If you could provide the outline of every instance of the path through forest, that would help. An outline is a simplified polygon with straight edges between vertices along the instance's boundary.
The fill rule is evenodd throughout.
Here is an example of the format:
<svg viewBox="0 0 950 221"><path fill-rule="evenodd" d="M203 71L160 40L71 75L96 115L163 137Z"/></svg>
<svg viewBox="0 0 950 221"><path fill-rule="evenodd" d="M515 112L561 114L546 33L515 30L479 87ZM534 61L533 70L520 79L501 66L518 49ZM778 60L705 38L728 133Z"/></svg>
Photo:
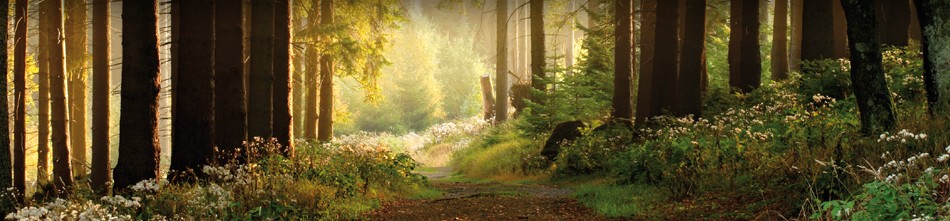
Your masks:
<svg viewBox="0 0 950 221"><path fill-rule="evenodd" d="M369 220L612 220L596 214L590 208L585 208L572 198L570 189L546 185L487 182L458 181L451 178L452 172L451 168L438 168L420 173L429 177L432 186L442 192L440 196L424 199L411 199L387 202L383 203L382 208L367 215Z"/></svg>

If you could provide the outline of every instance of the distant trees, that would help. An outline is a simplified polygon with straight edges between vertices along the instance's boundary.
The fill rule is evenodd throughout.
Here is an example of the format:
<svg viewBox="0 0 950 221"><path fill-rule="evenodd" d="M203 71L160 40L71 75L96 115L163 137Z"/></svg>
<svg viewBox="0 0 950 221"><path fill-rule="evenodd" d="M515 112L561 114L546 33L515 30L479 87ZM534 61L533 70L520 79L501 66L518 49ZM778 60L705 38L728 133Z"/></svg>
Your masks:
<svg viewBox="0 0 950 221"><path fill-rule="evenodd" d="M909 28L911 25L911 0L876 0L874 7L876 21L881 44L895 46L907 46L909 39Z"/></svg>
<svg viewBox="0 0 950 221"><path fill-rule="evenodd" d="M834 20L833 9L833 4L837 4L837 1L831 0L801 0L803 4L802 26L801 31L802 35L801 50L801 60L816 60L821 59L836 58L835 51L835 29L833 25Z"/></svg>
<svg viewBox="0 0 950 221"><path fill-rule="evenodd" d="M923 53L924 85L927 92L927 100L929 109L932 114L940 115L939 113L944 112L950 108L950 2L942 0L915 0L915 5L918 15L923 36L922 40L923 46Z"/></svg>
<svg viewBox="0 0 950 221"><path fill-rule="evenodd" d="M865 134L875 134L892 129L896 126L896 116L882 66L882 57L875 18L874 1L840 0L847 17L849 44L851 55L851 80L860 114L862 130Z"/></svg>
<svg viewBox="0 0 950 221"><path fill-rule="evenodd" d="M71 162L74 175L82 176L87 174L86 141L86 95L87 89L85 83L87 79L87 31L86 27L87 17L87 0L64 0L65 20L64 36L66 51L65 59L66 65L66 78L68 114L67 123L70 139Z"/></svg>

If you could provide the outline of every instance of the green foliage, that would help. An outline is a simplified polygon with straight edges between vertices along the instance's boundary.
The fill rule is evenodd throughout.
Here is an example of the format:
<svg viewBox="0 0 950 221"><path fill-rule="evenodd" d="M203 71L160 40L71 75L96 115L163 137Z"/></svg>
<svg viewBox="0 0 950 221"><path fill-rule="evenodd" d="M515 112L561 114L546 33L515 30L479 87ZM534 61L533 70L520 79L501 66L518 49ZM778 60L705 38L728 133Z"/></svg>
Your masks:
<svg viewBox="0 0 950 221"><path fill-rule="evenodd" d="M474 142L460 150L454 153L451 165L465 175L473 177L489 177L507 175L525 175L532 174L540 170L544 164L540 155L540 140L526 137L510 126L500 126L491 129Z"/></svg>
<svg viewBox="0 0 950 221"><path fill-rule="evenodd" d="M888 85L898 105L918 103L925 99L922 75L922 57L919 44L912 44L906 47L889 47L884 49L882 63ZM802 65L802 74L792 78L798 86L796 92L806 97L817 95L824 95L839 99L848 98L852 93L850 74L850 61L843 59L838 60L826 59L814 61L804 61Z"/></svg>

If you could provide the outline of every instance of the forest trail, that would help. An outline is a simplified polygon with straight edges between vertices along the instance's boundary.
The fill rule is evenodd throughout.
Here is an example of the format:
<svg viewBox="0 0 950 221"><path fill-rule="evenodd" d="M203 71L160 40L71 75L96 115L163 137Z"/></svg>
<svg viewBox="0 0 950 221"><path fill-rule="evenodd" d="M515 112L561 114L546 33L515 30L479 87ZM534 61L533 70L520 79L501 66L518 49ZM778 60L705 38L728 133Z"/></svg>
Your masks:
<svg viewBox="0 0 950 221"><path fill-rule="evenodd" d="M572 190L553 186L533 184L524 184L493 182L464 181L452 180L452 168L436 168L419 173L428 177L432 186L442 192L438 196L422 199L410 199L387 202L383 203L381 209L372 212L367 215L368 220L614 220L596 214L593 210L584 207L576 200L571 197Z"/></svg>

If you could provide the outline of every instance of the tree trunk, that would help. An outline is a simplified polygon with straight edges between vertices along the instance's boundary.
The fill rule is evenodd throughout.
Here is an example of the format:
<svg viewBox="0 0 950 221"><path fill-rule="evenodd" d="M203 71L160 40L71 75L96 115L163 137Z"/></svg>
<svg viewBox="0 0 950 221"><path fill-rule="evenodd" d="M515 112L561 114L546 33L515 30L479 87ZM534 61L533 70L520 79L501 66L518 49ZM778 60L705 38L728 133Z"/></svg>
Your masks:
<svg viewBox="0 0 950 221"><path fill-rule="evenodd" d="M616 0L615 17L616 22L614 31L616 40L614 54L614 78L613 80L614 88L612 100L612 117L615 122L629 124L632 120L633 116L633 112L632 108L633 104L631 92L631 87L633 76L633 65L635 53L632 47L634 33L632 31L633 0Z"/></svg>
<svg viewBox="0 0 950 221"><path fill-rule="evenodd" d="M676 97L675 93L677 84L676 80L678 67L677 66L678 38L677 40L678 25L679 1L657 1L656 14L656 18L655 43L657 48L664 48L664 50L654 50L654 69L653 82L654 88L653 99L657 102L653 113L660 114L672 111L672 102L675 102Z"/></svg>
<svg viewBox="0 0 950 221"><path fill-rule="evenodd" d="M939 0L915 0L915 4L923 35L922 41L923 55L924 83L927 94L929 109L932 114L941 114L946 116L946 110L950 109L950 25L950 2Z"/></svg>
<svg viewBox="0 0 950 221"><path fill-rule="evenodd" d="M910 5L910 9L911 19L908 29L909 39L919 43L922 41L922 35L921 26L917 10L915 4L915 0L908 0Z"/></svg>
<svg viewBox="0 0 950 221"><path fill-rule="evenodd" d="M754 0L744 0L742 6L743 18L741 27L743 31L741 46L741 54L740 69L741 75L738 82L732 86L739 89L742 93L748 93L759 87L761 83L761 73L762 69L761 65L760 44L759 40L760 30L759 7L760 1Z"/></svg>
<svg viewBox="0 0 950 221"><path fill-rule="evenodd" d="M87 90L85 82L87 77L87 38L86 21L87 19L86 0L65 0L64 5L66 12L65 21L66 45L67 89L69 116L68 122L69 126L70 144L72 156L72 167L74 175L81 176L87 174L86 141L86 92Z"/></svg>
<svg viewBox="0 0 950 221"><path fill-rule="evenodd" d="M39 22L38 35L38 70L37 85L39 94L37 104L38 113L37 162L37 183L41 185L48 183L49 179L49 158L50 154L49 143L50 128L49 75L49 52L50 48L49 35L49 20L48 13L50 1L43 1L38 4L40 9L38 12Z"/></svg>
<svg viewBox="0 0 950 221"><path fill-rule="evenodd" d="M656 11L657 0L642 0L640 8L641 17L640 46L640 58L639 62L640 72L638 80L636 116L635 125L641 125L646 122L647 118L652 117L657 115L654 107L657 105L653 98L653 78L654 74L653 70L655 45Z"/></svg>
<svg viewBox="0 0 950 221"><path fill-rule="evenodd" d="M247 103L243 52L245 47L243 43L244 39L244 29L241 19L243 11L243 1L215 1L215 14L214 65L215 115L215 144L220 150L230 154L242 147L242 143L247 140Z"/></svg>
<svg viewBox="0 0 950 221"><path fill-rule="evenodd" d="M686 9L686 17L684 37L682 47L679 80L677 87L677 115L684 116L691 115L695 118L701 117L702 112L702 86L705 79L705 61L703 57L705 50L706 31L705 26L705 18L706 0L689 0L684 6Z"/></svg>
<svg viewBox="0 0 950 221"><path fill-rule="evenodd" d="M110 0L94 0L93 5L93 94L92 147L91 187L98 193L103 194L107 193L111 179L110 151L111 147L110 136L110 100L111 82L110 65L111 55L110 4Z"/></svg>
<svg viewBox="0 0 950 221"><path fill-rule="evenodd" d="M492 88L490 76L485 75L480 78L481 91L482 93L483 106L484 120L487 121L491 120L494 116L494 111L493 107L494 101L494 97L492 93Z"/></svg>
<svg viewBox="0 0 950 221"><path fill-rule="evenodd" d="M911 22L910 0L877 0L875 5L876 21L879 27L878 32L881 42L884 45L898 46L902 47L908 45L909 35L908 27L910 26Z"/></svg>
<svg viewBox="0 0 950 221"><path fill-rule="evenodd" d="M882 67L882 56L879 42L874 10L874 1L840 0L847 17L849 44L851 52L851 79L860 115L862 130L866 135L875 135L894 128L896 124L895 112Z"/></svg>
<svg viewBox="0 0 950 221"><path fill-rule="evenodd" d="M507 35L508 5L508 0L496 0L496 19L497 23L496 32L497 36L496 53L496 83L495 87L496 91L496 98L494 123L499 124L507 121L508 105L508 72ZM541 20L534 17L537 5L543 5L543 1L531 1L532 43L532 74L535 75L542 73L535 70L537 60L535 60L537 49L534 42L535 39L534 34L538 32L535 29L534 23ZM532 85L544 85L540 80L536 79L532 81ZM537 100L533 99L531 100L537 102Z"/></svg>
<svg viewBox="0 0 950 221"><path fill-rule="evenodd" d="M157 0L122 1L123 56L121 91L120 140L118 161L114 171L115 188L124 189L141 181L158 178L160 154L158 123L159 117L158 112L159 92L161 87L160 78L157 28Z"/></svg>
<svg viewBox="0 0 950 221"><path fill-rule="evenodd" d="M574 28L575 22L575 17L571 15L567 22L565 27L566 43L565 49L566 71L566 76L573 76L574 58L575 60L574 54L575 32ZM567 12L571 13L575 11L575 1L571 0L566 4L567 8ZM631 7L633 5L631 2Z"/></svg>
<svg viewBox="0 0 950 221"><path fill-rule="evenodd" d="M333 55L328 52L324 52L321 59L320 79L320 93L318 129L317 140L324 142L328 142L332 140L333 136L333 101L334 95L333 90L333 74L334 70L333 63ZM321 17L320 24L329 26L333 24L333 0L321 0Z"/></svg>
<svg viewBox="0 0 950 221"><path fill-rule="evenodd" d="M215 135L214 126L214 105L215 101L214 84L214 0L189 0L187 1L173 1L172 4L179 4L181 20L186 21L179 24L180 35L177 43L179 48L178 68L179 73L172 83L178 85L173 92L180 98L188 98L173 101L174 109L171 164L169 173L171 177L194 170L194 173L201 174L201 166L207 165L214 152Z"/></svg>
<svg viewBox="0 0 950 221"><path fill-rule="evenodd" d="M26 141L26 128L25 124L26 112L26 58L28 15L28 4L26 0L16 0L15 7L15 17L14 74L14 97L15 101L14 124L14 148L13 155L14 160L13 164L14 168L14 185L18 199L24 199L22 197L26 190L26 167L25 163ZM6 120L1 123L7 123Z"/></svg>
<svg viewBox="0 0 950 221"><path fill-rule="evenodd" d="M803 23L803 0L791 0L791 29L792 33L790 38L789 55L788 59L790 64L789 70L795 72L801 72L801 60L803 29L802 31Z"/></svg>
<svg viewBox="0 0 950 221"><path fill-rule="evenodd" d="M274 66L274 49L275 1L252 1L251 22L250 67L248 90L248 135L251 137L269 138L273 136L273 110Z"/></svg>
<svg viewBox="0 0 950 221"><path fill-rule="evenodd" d="M844 58L848 58L850 52L848 49L847 20L843 9L840 1L831 0L833 8L834 22L833 21L834 29L834 50L835 58L839 59Z"/></svg>
<svg viewBox="0 0 950 221"><path fill-rule="evenodd" d="M741 64L742 54L742 44L744 35L742 31L743 17L742 8L743 4L743 0L730 0L730 33L728 49L729 77L730 87L736 89L741 78L742 74Z"/></svg>
<svg viewBox="0 0 950 221"><path fill-rule="evenodd" d="M13 186L13 169L10 143L9 118L9 114L0 114L0 190L5 190ZM2 91L4 96L0 96L0 110L3 113L9 113L8 96L5 95L8 90L8 81L7 77L8 69L8 62L0 62L0 71L5 74L0 74L0 91ZM0 31L0 48L5 53L0 53L0 61L8 61L7 47L8 31L8 26L4 25ZM9 10L0 10L0 23L4 24L8 24ZM9 0L0 0L0 8L9 9Z"/></svg>
<svg viewBox="0 0 950 221"><path fill-rule="evenodd" d="M802 0L802 26L801 31L802 35L801 48L801 61L836 58L835 51L835 35L833 5L838 3L834 0Z"/></svg>
<svg viewBox="0 0 950 221"><path fill-rule="evenodd" d="M788 76L788 55L787 36L788 0L776 0L773 24L773 41L771 55L772 62L771 71L771 76L772 80L777 81L785 80Z"/></svg>
<svg viewBox="0 0 950 221"><path fill-rule="evenodd" d="M274 61L273 67L274 71L273 102L273 135L283 147L281 150L285 155L289 156L293 154L293 117L291 112L293 108L291 97L293 93L290 62L291 58L291 50L290 46L292 38L290 28L291 23L290 12L291 10L289 0L276 0L275 4L274 47L273 45Z"/></svg>
<svg viewBox="0 0 950 221"><path fill-rule="evenodd" d="M50 81L51 121L51 133L53 164L53 186L56 193L63 194L72 188L73 180L73 175L70 163L70 152L69 145L66 98L66 79L65 48L62 31L64 27L63 20L63 4L59 1L51 1L49 13L50 25L46 31L50 34L56 34L49 37L51 47L49 51ZM127 13L135 13L134 12L124 11ZM140 52L130 52L130 54Z"/></svg>
<svg viewBox="0 0 950 221"><path fill-rule="evenodd" d="M318 94L320 78L320 59L315 45L309 45L305 52L306 56L306 84L305 88L307 93L305 102L306 104L305 110L306 116L304 122L305 131L303 137L309 140L313 140L317 138L318 106L319 94Z"/></svg>

